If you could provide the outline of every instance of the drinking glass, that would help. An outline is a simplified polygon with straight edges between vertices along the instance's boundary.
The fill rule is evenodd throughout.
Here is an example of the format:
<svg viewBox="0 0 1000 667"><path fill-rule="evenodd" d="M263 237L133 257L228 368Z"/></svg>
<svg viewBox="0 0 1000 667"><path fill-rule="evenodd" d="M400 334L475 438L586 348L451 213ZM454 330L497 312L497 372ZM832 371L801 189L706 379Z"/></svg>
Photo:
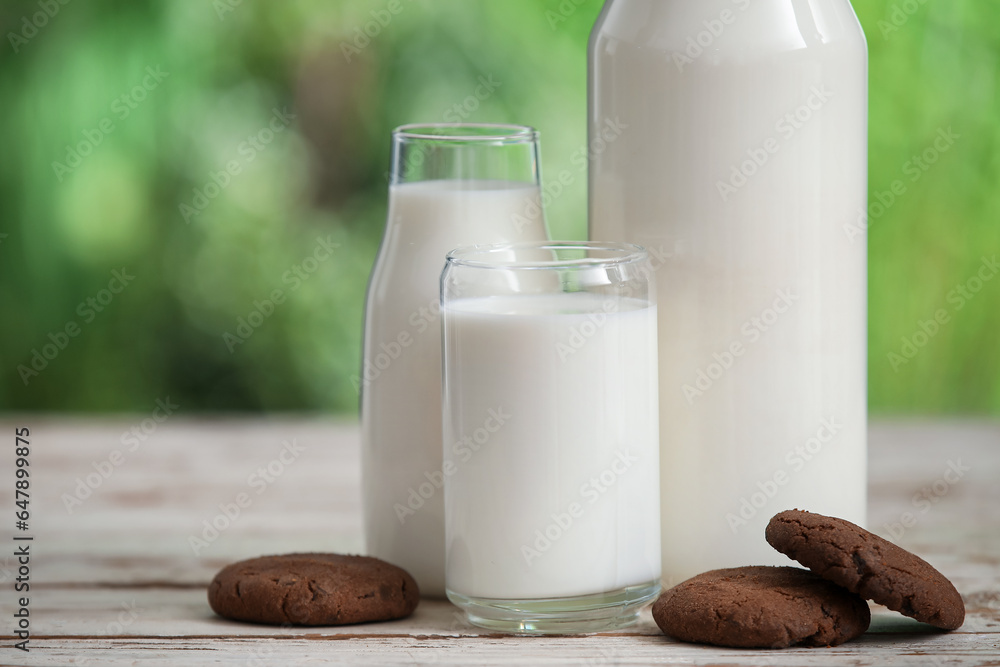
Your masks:
<svg viewBox="0 0 1000 667"><path fill-rule="evenodd" d="M443 418L446 575L447 596L478 626L505 631L532 634L600 631L629 625L659 590L660 568L657 331L654 287L645 249L629 244L533 242L460 248L449 253L441 281L444 352Z"/></svg>

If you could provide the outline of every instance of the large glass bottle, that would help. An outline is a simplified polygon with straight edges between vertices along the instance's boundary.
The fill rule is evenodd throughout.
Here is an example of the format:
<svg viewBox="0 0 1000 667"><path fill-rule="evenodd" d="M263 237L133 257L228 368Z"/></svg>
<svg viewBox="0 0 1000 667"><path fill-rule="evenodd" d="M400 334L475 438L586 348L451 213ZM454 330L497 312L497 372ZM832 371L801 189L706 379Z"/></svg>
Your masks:
<svg viewBox="0 0 1000 667"><path fill-rule="evenodd" d="M590 42L590 226L592 240L629 241L647 246L658 272L663 570L666 585L713 567L789 562L765 543L763 529L772 514L795 507L866 522L866 239L859 231L865 227L867 176L867 51L863 32L848 0L607 0Z"/></svg>
<svg viewBox="0 0 1000 667"><path fill-rule="evenodd" d="M366 552L410 571L425 596L445 597L444 566L443 472L441 353L439 282L447 253L459 246L522 241L547 240L540 194L538 132L523 126L453 124L400 127L393 134L388 220L369 283L366 304L363 361L360 377L362 441L362 488Z"/></svg>

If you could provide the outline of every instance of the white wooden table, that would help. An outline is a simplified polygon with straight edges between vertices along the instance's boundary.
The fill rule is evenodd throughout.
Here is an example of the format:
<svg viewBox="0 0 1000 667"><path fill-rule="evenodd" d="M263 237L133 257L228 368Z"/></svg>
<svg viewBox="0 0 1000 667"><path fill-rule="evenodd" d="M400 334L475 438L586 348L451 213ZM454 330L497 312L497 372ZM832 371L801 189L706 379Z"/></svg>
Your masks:
<svg viewBox="0 0 1000 667"><path fill-rule="evenodd" d="M206 585L220 567L235 560L270 553L317 550L358 553L361 548L358 429L355 423L307 419L189 419L177 414L160 424L139 417L97 421L34 416L1 421L0 433L7 442L0 457L3 536L0 564L1 665L118 665L172 663L181 665L402 664L510 665L614 664L781 665L1000 665L1000 423L983 421L882 421L872 424L870 444L870 525L883 534L909 512L913 520L896 541L927 558L955 582L969 609L965 625L958 632L942 634L876 606L871 631L859 640L837 648L764 651L716 649L673 642L659 633L647 610L641 623L628 632L574 637L529 638L489 634L469 626L448 602L423 601L412 618L394 622L334 628L284 629L227 622L213 615L206 602ZM30 653L13 649L18 595L12 590L17 571L13 535L30 536ZM14 530L14 430L30 427L30 515L28 531ZM203 526L243 492L251 501L217 538ZM275 464L287 439L302 451L289 464ZM967 469L953 484L941 481L952 463ZM123 437L134 426L142 438ZM271 465L267 478L252 475ZM204 540L194 552L191 536Z"/></svg>

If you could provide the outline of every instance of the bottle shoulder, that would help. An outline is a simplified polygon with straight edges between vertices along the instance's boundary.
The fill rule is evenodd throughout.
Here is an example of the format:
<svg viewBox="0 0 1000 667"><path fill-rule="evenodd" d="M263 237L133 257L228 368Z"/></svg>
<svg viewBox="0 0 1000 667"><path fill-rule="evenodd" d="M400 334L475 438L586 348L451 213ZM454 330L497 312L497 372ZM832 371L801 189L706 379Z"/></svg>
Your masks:
<svg viewBox="0 0 1000 667"><path fill-rule="evenodd" d="M867 53L864 33L849 0L700 0L696 3L685 0L609 0L595 25L590 44L591 52L612 55L619 49L646 51L653 55L704 51L717 60L739 59L744 60L807 49L850 49Z"/></svg>

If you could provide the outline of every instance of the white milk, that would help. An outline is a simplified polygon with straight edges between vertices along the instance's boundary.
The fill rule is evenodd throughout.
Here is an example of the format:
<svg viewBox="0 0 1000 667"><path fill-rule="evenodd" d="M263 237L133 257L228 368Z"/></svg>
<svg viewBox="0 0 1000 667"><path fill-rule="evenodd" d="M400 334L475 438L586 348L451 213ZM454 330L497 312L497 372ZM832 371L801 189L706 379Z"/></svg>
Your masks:
<svg viewBox="0 0 1000 667"><path fill-rule="evenodd" d="M591 233L594 240L629 241L647 246L658 273L663 560L666 585L711 568L789 562L764 542L764 526L775 512L795 507L835 515L862 524L866 521L866 242L863 234L848 233L866 218L866 44L856 18L847 0L613 0L606 5L591 41Z"/></svg>
<svg viewBox="0 0 1000 667"><path fill-rule="evenodd" d="M656 309L638 300L609 301L599 295L575 294L476 298L454 301L445 307L446 395L444 433L449 519L446 528L449 590L468 597L518 599L574 596L606 592L657 580L660 575L658 504L658 452L656 360Z"/></svg>
<svg viewBox="0 0 1000 667"><path fill-rule="evenodd" d="M531 184L500 181L428 181L390 186L388 221L368 290L361 390L362 449L362 483L366 552L402 567L415 577L423 595L444 597L444 540L441 414L441 339L439 317L439 279L449 250L468 244L546 240L539 189Z"/></svg>

